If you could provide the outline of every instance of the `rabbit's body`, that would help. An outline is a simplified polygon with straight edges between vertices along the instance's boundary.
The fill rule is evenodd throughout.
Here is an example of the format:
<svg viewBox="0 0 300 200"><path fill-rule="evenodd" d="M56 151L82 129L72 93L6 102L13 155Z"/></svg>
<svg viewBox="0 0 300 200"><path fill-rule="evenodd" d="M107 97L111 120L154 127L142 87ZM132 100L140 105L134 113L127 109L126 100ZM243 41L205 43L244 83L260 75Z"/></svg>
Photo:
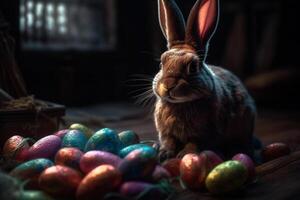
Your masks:
<svg viewBox="0 0 300 200"><path fill-rule="evenodd" d="M158 0L160 25L164 35L168 43L168 50L162 54L160 64L161 68L153 81L153 90L157 97L155 109L155 122L159 135L160 145L161 143L160 155L161 159L172 157L177 155L182 156L188 152L207 149L214 150L228 158L237 153L246 153L251 156L253 152L252 138L256 111L254 103L251 97L239 79L229 71L222 68L209 65L205 63L209 42L217 27L219 14L219 4L218 0L197 0L189 15L186 26L181 12L174 0Z"/></svg>

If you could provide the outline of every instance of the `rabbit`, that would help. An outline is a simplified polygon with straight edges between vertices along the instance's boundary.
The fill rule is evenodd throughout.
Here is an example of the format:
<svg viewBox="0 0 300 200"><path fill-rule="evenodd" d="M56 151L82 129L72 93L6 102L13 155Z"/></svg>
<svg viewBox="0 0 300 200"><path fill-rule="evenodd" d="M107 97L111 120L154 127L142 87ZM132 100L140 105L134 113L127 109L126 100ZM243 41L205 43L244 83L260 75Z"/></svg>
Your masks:
<svg viewBox="0 0 300 200"><path fill-rule="evenodd" d="M160 145L159 157L162 161L174 157L183 157L186 153L198 152L204 150L212 150L219 153L222 157L228 159L237 153L244 153L253 157L254 150L252 142L256 115L256 109L255 102L241 82L234 74L223 68L207 64L205 62L207 54L209 42L216 30L219 18L219 0L197 0L190 13L186 25L182 14L174 0L158 0L158 5L159 21L161 29L167 41L167 50L161 55L160 64L160 70L155 76L152 83L152 89L155 96L154 119Z"/></svg>

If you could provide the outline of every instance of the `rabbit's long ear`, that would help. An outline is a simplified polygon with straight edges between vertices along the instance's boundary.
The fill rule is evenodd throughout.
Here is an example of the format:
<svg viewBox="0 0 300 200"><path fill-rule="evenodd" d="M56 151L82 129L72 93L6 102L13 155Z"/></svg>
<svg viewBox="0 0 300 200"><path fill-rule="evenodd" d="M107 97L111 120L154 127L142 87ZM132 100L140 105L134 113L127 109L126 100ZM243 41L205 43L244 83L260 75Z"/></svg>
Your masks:
<svg viewBox="0 0 300 200"><path fill-rule="evenodd" d="M185 37L185 24L183 16L180 10L174 0L158 0L158 9L160 26L163 33L168 43L168 48L170 48L174 45L181 41L182 42L184 41Z"/></svg>
<svg viewBox="0 0 300 200"><path fill-rule="evenodd" d="M219 0L197 0L197 1L193 7L188 18L185 42L193 46L198 50L204 51L204 53L206 53L208 46L209 41L213 35L215 31L218 24L219 16Z"/></svg>

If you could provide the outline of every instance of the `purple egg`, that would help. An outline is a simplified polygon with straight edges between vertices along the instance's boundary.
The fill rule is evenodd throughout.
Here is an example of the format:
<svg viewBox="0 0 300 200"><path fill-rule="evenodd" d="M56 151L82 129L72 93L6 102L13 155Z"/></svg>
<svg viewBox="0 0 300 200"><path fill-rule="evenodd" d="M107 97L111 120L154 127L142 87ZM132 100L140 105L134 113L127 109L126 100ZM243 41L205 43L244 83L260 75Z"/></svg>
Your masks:
<svg viewBox="0 0 300 200"><path fill-rule="evenodd" d="M84 154L80 160L80 168L84 173L88 173L98 166L105 164L111 165L115 167L117 167L121 161L121 158L116 155L113 154L108 152L100 151L94 150L96 151L90 151Z"/></svg>
<svg viewBox="0 0 300 200"><path fill-rule="evenodd" d="M61 138L61 139L71 130L67 129L62 129L64 130L60 130L54 133L53 135L55 135Z"/></svg>
<svg viewBox="0 0 300 200"><path fill-rule="evenodd" d="M152 180L156 182L157 182L163 179L167 179L171 177L170 173L163 167L159 165L158 164L155 168L154 172L152 174Z"/></svg>
<svg viewBox="0 0 300 200"><path fill-rule="evenodd" d="M248 172L248 181L250 181L254 179L255 175L255 167L254 163L250 157L248 155L240 153L240 154L235 155L232 159L233 160L239 161L241 163L245 166Z"/></svg>
<svg viewBox="0 0 300 200"><path fill-rule="evenodd" d="M120 188L120 193L125 196L135 196L139 194L149 187L153 187L153 185L149 183L136 181L130 181L122 184Z"/></svg>
<svg viewBox="0 0 300 200"><path fill-rule="evenodd" d="M48 159L54 158L55 155L60 148L61 144L61 140L60 137L54 135L51 135L44 137L39 140L29 148L28 152L28 156L29 160L35 159L38 158L50 158Z"/></svg>

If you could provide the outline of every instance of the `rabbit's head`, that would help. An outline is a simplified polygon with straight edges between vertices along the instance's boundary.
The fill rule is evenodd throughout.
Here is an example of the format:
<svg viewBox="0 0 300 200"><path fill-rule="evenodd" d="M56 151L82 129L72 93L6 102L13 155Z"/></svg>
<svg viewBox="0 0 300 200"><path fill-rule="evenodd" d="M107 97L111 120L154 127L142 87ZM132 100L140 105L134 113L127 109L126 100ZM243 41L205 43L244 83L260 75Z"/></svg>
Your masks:
<svg viewBox="0 0 300 200"><path fill-rule="evenodd" d="M210 97L214 91L214 74L210 68L205 63L208 46L209 41L214 33L218 23L219 10L218 12L219 3L218 0L197 0L189 15L186 26L182 14L174 0L158 0L158 7L160 26L168 44L168 50L162 54L160 66L161 68L159 72L154 79L153 84L154 93L161 99L171 103L179 103L188 102L203 98Z"/></svg>

